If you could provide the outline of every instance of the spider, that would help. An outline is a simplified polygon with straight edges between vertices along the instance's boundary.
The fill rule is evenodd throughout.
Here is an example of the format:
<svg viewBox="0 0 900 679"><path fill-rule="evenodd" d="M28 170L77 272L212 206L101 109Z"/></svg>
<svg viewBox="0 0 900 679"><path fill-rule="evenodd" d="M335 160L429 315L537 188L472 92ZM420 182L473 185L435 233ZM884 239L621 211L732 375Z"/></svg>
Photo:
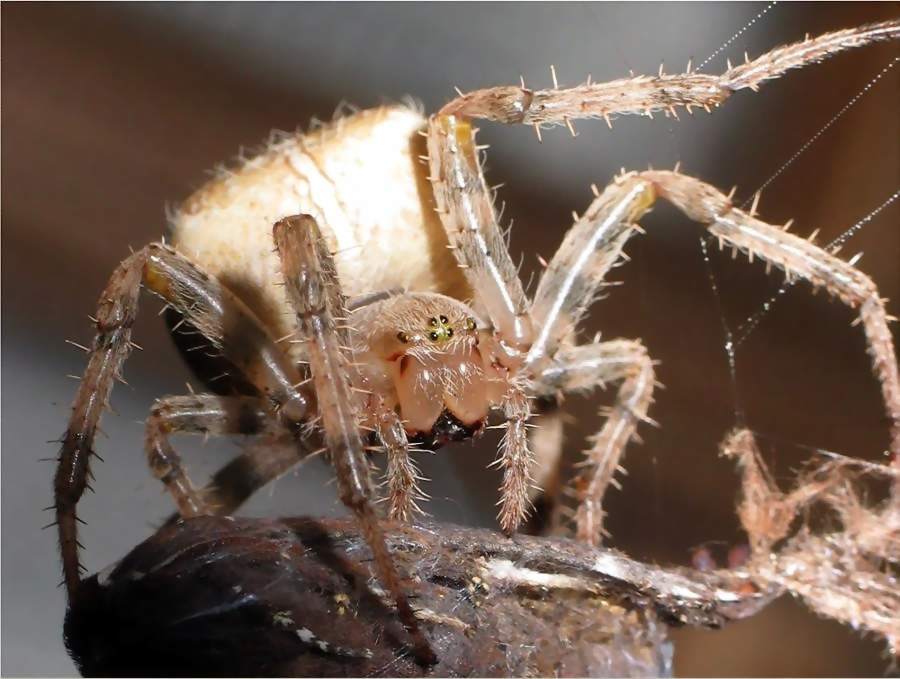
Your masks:
<svg viewBox="0 0 900 679"><path fill-rule="evenodd" d="M76 505L87 484L94 436L113 383L132 347L131 334L142 286L165 299L173 327L203 340L192 345L174 336L211 393L159 399L148 417L146 449L151 470L173 496L181 516L228 513L254 490L317 448L326 451L334 468L341 500L352 510L373 553L377 575L392 596L420 663L435 661L385 543L365 453L372 448L386 451L390 518L410 521L422 496L410 451L479 435L492 412L500 412L504 434L496 463L504 470L498 523L508 536L524 521L537 488L552 476L560 456L559 443L531 434L528 423L534 399L618 382L616 400L589 446L577 480L576 536L595 546L603 535L602 499L640 422L647 422L655 384L653 361L639 340L622 340L575 344L575 330L645 214L659 197L669 201L720 241L827 290L859 313L886 406L895 462L900 452L900 381L885 308L873 282L856 268L807 241L732 205L728 195L677 170L621 173L577 218L539 280L533 299L527 298L501 234L471 122L476 119L535 126L566 125L574 135L573 120L631 114L677 116L676 108L712 110L732 94L848 49L900 36L900 22L892 21L829 33L774 50L716 76L691 71L560 88L532 90L520 85L462 93L429 118L406 105L361 112L309 133L275 137L263 153L218 176L192 196L172 218L170 242L153 243L131 254L113 273L97 304L95 338L62 445L54 501L69 599L77 598L81 581ZM205 490L194 487L168 438L175 432L282 434L296 442L290 455L279 457L267 449L246 454L239 467L225 467Z"/></svg>

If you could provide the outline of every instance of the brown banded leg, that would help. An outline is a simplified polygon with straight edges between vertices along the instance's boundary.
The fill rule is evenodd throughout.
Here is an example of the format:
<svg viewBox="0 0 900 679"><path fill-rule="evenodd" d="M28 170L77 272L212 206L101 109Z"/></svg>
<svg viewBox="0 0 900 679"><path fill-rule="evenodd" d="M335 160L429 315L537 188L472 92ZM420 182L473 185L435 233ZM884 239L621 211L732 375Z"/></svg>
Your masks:
<svg viewBox="0 0 900 679"><path fill-rule="evenodd" d="M419 627L400 580L372 503L373 494L361 435L357 399L353 391L353 359L347 325L337 326L348 315L333 261L315 220L307 215L285 218L274 226L273 235L282 266L288 297L297 314L298 337L303 343L318 400L320 422L327 450L334 468L341 500L355 514L372 551L379 578L395 600L400 619L409 632L417 659L423 665L434 664L435 656Z"/></svg>
<svg viewBox="0 0 900 679"><path fill-rule="evenodd" d="M225 516L231 515L238 509L255 493L270 482L274 481L304 462L309 456L321 453L322 449L314 450L315 441L307 438L300 441L302 450L298 451L298 442L295 434L283 429L280 436L270 437L265 436L251 442L234 458L216 472L205 487L196 492L206 505L206 514ZM164 525L171 525L183 517L177 512L168 517Z"/></svg>
<svg viewBox="0 0 900 679"><path fill-rule="evenodd" d="M207 435L244 435L273 434L284 430L260 398L246 397L226 397L208 394L163 397L153 404L146 425L146 452L148 464L155 478L161 481L174 499L180 515L185 518L203 514L222 514L222 508L204 492L197 490L191 481L178 454L169 441L171 435L181 433L195 433ZM299 461L295 452L294 461Z"/></svg>
<svg viewBox="0 0 900 679"><path fill-rule="evenodd" d="M250 310L215 279L163 244L151 244L128 257L114 271L100 297L95 317L96 334L89 353L88 364L77 392L67 430L63 438L55 480L55 507L65 581L70 598L76 595L80 581L79 544L77 540L77 504L87 485L94 439L103 409L107 406L114 380L120 377L121 366L132 349L131 334L142 284L162 297L209 341L213 349L218 351L256 387L279 418L286 421L304 421L314 407L310 396L292 387L302 380L302 375L291 363Z"/></svg>
<svg viewBox="0 0 900 679"><path fill-rule="evenodd" d="M586 392L609 383L620 383L615 401L612 407L602 413L606 421L599 433L592 437L590 448L585 451L585 460L579 465L582 469L575 482L575 491L578 502L576 516L577 538L595 546L601 542L603 534L603 518L602 501L609 484L615 484L614 473L620 469L620 462L626 446L634 436L639 422L648 420L647 412L652 401L652 393L655 382L652 363L642 343L629 340L615 340L561 349L555 356L551 365L536 377L535 388L539 393Z"/></svg>

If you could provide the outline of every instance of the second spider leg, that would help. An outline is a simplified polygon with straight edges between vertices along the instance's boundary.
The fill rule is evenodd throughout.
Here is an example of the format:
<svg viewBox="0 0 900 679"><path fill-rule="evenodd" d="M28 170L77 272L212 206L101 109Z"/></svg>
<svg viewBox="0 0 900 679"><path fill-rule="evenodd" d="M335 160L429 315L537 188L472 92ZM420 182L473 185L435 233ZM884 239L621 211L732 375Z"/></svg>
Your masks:
<svg viewBox="0 0 900 679"><path fill-rule="evenodd" d="M890 423L891 448L895 465L900 465L900 380L893 340L888 324L890 319L885 309L885 300L880 297L876 285L866 274L807 240L786 232L732 206L730 199L713 187L698 180L675 172L651 171L638 174L639 181L651 181L659 195L672 203L690 218L704 225L719 242L743 250L750 258L757 257L784 270L788 277L798 277L826 290L850 307L859 310L859 319L866 337L875 375L880 382L884 404Z"/></svg>
<svg viewBox="0 0 900 679"><path fill-rule="evenodd" d="M499 521L505 533L512 534L528 514L532 459L528 444L526 424L530 414L530 406L524 381L518 376L534 334L528 301L498 225L491 195L486 184L474 139L474 132L468 120L439 114L429 121L428 142L430 177L439 214L458 262L475 294L475 306L487 314L493 330L492 360L499 370L510 376L502 403L506 425L500 453L496 463L503 469Z"/></svg>
<svg viewBox="0 0 900 679"><path fill-rule="evenodd" d="M282 421L299 423L308 417L312 407L312 397L295 386L302 378L253 313L227 289L184 257L162 244L151 244L134 253L120 264L113 273L99 299L95 322L97 332L89 354L88 363L75 398L67 430L62 442L55 480L55 506L65 581L70 598L76 596L81 581L77 535L77 504L88 483L94 440L103 410L107 407L114 381L120 377L122 366L132 348L131 333L138 311L138 303L142 285L162 297L210 342L235 369L253 383Z"/></svg>
<svg viewBox="0 0 900 679"><path fill-rule="evenodd" d="M880 381L884 404L891 423L891 446L896 464L900 464L900 379L884 301L870 278L852 266L808 241L762 221L734 207L729 198L715 188L699 180L671 171L648 171L623 175L600 193L568 233L541 280L536 293L532 313L540 332L535 339L528 357L529 364L537 374L542 370L560 342L571 330L613 266L622 258L624 245L633 234L641 231L636 221L648 211L658 197L666 199L692 219L704 225L720 242L742 250L784 270L788 276L801 278L836 295L848 306L861 309L859 318L866 336L875 374Z"/></svg>
<svg viewBox="0 0 900 679"><path fill-rule="evenodd" d="M428 143L431 180L439 212L455 255L476 295L476 305L487 313L497 339L495 361L510 374L518 372L532 339L533 329L528 302L498 226L492 199L485 182L471 125L468 121L450 116L435 116L429 122ZM526 427L530 411L524 384L515 378L510 381L503 403L506 429L497 463L504 471L501 493L500 525L507 534L514 533L528 512L531 460Z"/></svg>
<svg viewBox="0 0 900 679"><path fill-rule="evenodd" d="M417 660L424 665L434 664L435 656L419 626L400 579L372 503L372 489L360 431L358 400L352 389L353 361L347 328L337 323L348 315L333 261L316 221L308 215L285 218L275 225L273 235L282 266L288 297L296 312L299 339L303 342L318 400L321 425L328 453L335 471L341 501L356 515L372 553L379 577L394 600L400 618L410 635Z"/></svg>
<svg viewBox="0 0 900 679"><path fill-rule="evenodd" d="M220 509L213 504L203 491L196 489L185 469L180 456L168 441L171 435L181 433L197 433L207 435L227 435L232 434L249 435L281 432L282 427L261 399L247 396L227 397L209 394L197 395L171 396L157 400L152 407L146 425L146 449L147 461L154 476L163 483L173 498L182 517L221 513ZM299 460L294 453L294 461Z"/></svg>
<svg viewBox="0 0 900 679"><path fill-rule="evenodd" d="M647 413L651 404L655 379L652 361L640 341L616 340L561 349L554 357L552 363L535 378L534 388L538 393L585 392L609 383L620 383L616 399L612 407L602 413L606 420L599 433L594 436L581 464L582 470L575 482L575 491L578 501L576 524L578 539L593 545L599 545L604 535L602 502L608 486L616 483L613 478L620 465L623 452L628 442L635 437L638 423L649 420Z"/></svg>

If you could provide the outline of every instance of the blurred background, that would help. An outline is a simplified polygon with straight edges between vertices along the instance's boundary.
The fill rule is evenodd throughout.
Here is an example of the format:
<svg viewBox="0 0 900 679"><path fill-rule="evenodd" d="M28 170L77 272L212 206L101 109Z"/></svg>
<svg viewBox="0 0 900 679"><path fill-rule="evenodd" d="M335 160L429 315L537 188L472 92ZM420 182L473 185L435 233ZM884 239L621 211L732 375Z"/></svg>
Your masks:
<svg viewBox="0 0 900 679"><path fill-rule="evenodd" d="M302 127L314 116L328 120L343 101L366 108L413 95L431 112L461 90L525 80L531 87L550 86L550 63L564 84L607 79L700 63L767 7L761 3L693 4L144 4L4 4L2 14L3 141L2 356L2 674L61 675L75 672L60 639L64 608L54 531L41 531L51 499L52 456L66 420L84 356L63 340L91 343L90 314L108 274L129 251L163 234L166 206L179 203L206 180L208 168L263 140L270 130ZM585 330L613 337L640 337L657 360L663 384L652 413L662 428L642 430L643 444L629 447L623 489L608 496L610 542L635 557L666 564L688 564L692 549L706 542L717 556L743 538L734 511L737 476L732 464L717 457L717 444L735 421L736 404L760 435L765 458L785 484L815 446L876 460L887 447L887 426L861 334L850 311L798 284L737 350L737 383L732 383L723 347L722 316L733 328L779 287L781 277L764 275L764 266L715 254L710 262L721 287L723 314L719 311L698 246L699 229L664 205L643 222L648 235L629 244L631 263L617 272L624 285L594 307ZM855 51L766 85L759 94L738 93L712 116L619 120L610 132L604 123L579 123L577 139L563 129L547 131L539 145L532 130L484 125L480 142L491 144L488 172L515 223L511 243L526 276L558 246L575 210L581 213L591 199L589 184L605 185L619 168L671 167L680 159L684 171L747 198L899 54L896 42ZM818 228L825 243L882 204L900 185L898 69L892 68L764 191L759 212L773 224L796 218L795 232L805 235ZM189 374L156 316L160 303L147 299L135 336L141 346L124 369L130 387L118 386L97 448L106 461L95 465L96 491L81 504L86 562L92 572L117 559L149 534L172 507L142 461L142 421L154 397L184 391ZM676 631L675 671L682 675L881 675L887 666L882 646L783 599L756 617L718 632ZM457 445L421 460L435 519L492 527L498 477L483 469L493 458L497 440L489 435L475 446ZM896 3L775 5L707 64L706 72L721 71L725 61L830 30L898 16ZM843 256L866 251L859 267L875 279L892 313L900 315L900 206L893 202L844 248ZM260 492L243 512L260 515L340 513L327 467L315 460ZM596 410L612 398L612 391L568 402L567 451L572 462L600 421ZM178 440L198 480L233 456L241 442Z"/></svg>

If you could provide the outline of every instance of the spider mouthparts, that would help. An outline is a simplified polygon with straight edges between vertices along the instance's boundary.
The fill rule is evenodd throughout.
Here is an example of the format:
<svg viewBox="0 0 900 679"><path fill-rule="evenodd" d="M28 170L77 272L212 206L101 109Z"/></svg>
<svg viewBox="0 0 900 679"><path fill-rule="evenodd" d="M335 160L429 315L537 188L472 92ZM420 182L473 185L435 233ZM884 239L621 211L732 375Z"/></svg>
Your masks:
<svg viewBox="0 0 900 679"><path fill-rule="evenodd" d="M415 432L409 436L410 443L419 444L434 451L449 442L460 441L473 438L481 434L484 429L484 422L480 421L470 424L463 423L446 408L435 422L431 431L427 432Z"/></svg>

